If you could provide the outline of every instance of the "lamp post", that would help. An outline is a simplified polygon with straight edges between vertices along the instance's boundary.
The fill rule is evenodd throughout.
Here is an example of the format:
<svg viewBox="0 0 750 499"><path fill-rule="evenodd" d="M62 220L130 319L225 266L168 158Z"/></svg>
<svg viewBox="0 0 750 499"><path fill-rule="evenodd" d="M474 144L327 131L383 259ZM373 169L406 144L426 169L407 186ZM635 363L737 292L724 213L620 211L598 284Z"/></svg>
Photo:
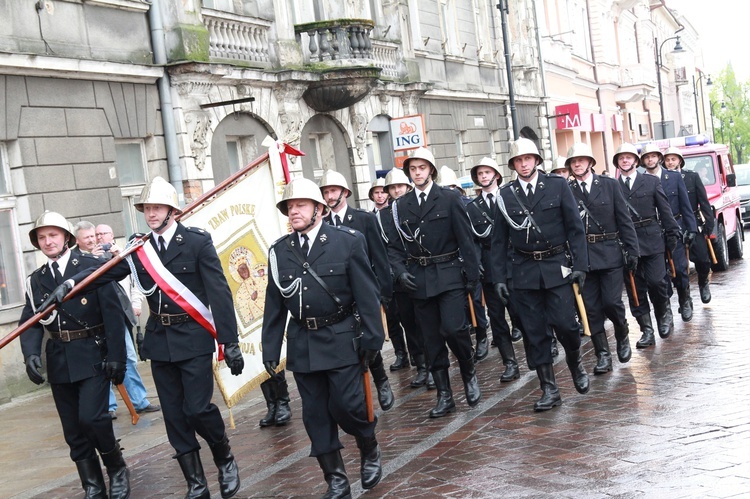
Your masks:
<svg viewBox="0 0 750 499"><path fill-rule="evenodd" d="M703 97L704 93L703 91L703 87L701 82L706 76L702 71L698 70L699 76L697 82L694 73L692 77L694 92L694 96L696 111L697 133L700 133L700 117L698 105L698 100L697 83L701 85L701 106L703 117L704 125L706 123L705 116L705 107ZM706 84L708 86L712 85L711 77L707 75ZM708 127L707 124L706 127L706 131Z"/></svg>
<svg viewBox="0 0 750 499"><path fill-rule="evenodd" d="M659 96L660 113L662 134L661 132L661 139L666 138L666 124L664 120L664 113L663 94L661 76L662 60L662 56L661 52L664 44L671 40L676 39L675 47L674 47L673 52L681 52L684 50L680 42L680 36L676 35L668 38L660 44L655 36L654 40L656 63L657 77Z"/></svg>
<svg viewBox="0 0 750 499"><path fill-rule="evenodd" d="M710 113L712 128L712 141L716 142L715 141L715 135L714 114L713 109L717 102L710 101ZM723 120L719 116L720 122L720 131L722 135L722 144L723 142ZM725 102L721 101L720 111L724 111L726 108Z"/></svg>
<svg viewBox="0 0 750 499"><path fill-rule="evenodd" d="M511 116L514 138L516 141L519 137L519 133L517 116L514 91L513 80L509 42L508 25L507 27L508 4L509 0L499 0L497 7L501 14L501 21L504 53L507 77L508 81L508 88Z"/></svg>

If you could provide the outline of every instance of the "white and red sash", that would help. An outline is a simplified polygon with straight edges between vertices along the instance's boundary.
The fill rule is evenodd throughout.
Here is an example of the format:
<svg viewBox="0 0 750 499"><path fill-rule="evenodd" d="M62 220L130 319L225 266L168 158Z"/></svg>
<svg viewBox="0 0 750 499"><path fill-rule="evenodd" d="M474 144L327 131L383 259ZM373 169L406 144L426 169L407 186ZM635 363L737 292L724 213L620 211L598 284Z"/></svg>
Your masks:
<svg viewBox="0 0 750 499"><path fill-rule="evenodd" d="M217 335L214 320L211 310L199 299L173 274L164 266L152 245L147 242L139 247L136 252L145 269L154 280L158 287L162 291L203 327L210 332L216 341ZM219 344L218 351L218 360L223 360L223 348Z"/></svg>

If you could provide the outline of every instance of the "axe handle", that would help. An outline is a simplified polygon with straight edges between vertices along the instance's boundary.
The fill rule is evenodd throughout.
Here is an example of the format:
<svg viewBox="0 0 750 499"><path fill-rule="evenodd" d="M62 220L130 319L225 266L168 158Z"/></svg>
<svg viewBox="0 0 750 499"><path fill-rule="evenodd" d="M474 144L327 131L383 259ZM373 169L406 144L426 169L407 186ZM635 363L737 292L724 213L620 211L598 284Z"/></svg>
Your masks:
<svg viewBox="0 0 750 499"><path fill-rule="evenodd" d="M582 298L578 284L575 282L572 284L581 320L583 324L584 330L584 335L590 337L591 335L587 316L584 303Z"/></svg>
<svg viewBox="0 0 750 499"><path fill-rule="evenodd" d="M132 425L136 425L140 417L134 407L125 387L122 383L116 386L131 416L131 421Z"/></svg>
<svg viewBox="0 0 750 499"><path fill-rule="evenodd" d="M381 318L383 326L385 337L385 341L390 341L389 334L387 316L386 311L384 305L381 304L380 310L381 312Z"/></svg>
<svg viewBox="0 0 750 499"><path fill-rule="evenodd" d="M668 251L666 252L669 264L671 276L672 278L676 278L676 272L674 263L671 252L670 250L666 250Z"/></svg>
<svg viewBox="0 0 750 499"><path fill-rule="evenodd" d="M631 290L635 307L639 307L639 301L637 293L637 290L634 278L634 273L631 271L628 272Z"/></svg>
<svg viewBox="0 0 750 499"><path fill-rule="evenodd" d="M710 255L712 264L716 265L718 263L714 249L711 241L709 236L704 236L707 243L708 248Z"/></svg>
<svg viewBox="0 0 750 499"><path fill-rule="evenodd" d="M370 374L368 370L363 373L363 380L365 400L366 409L368 422L373 423L374 419L373 396L370 381Z"/></svg>
<svg viewBox="0 0 750 499"><path fill-rule="evenodd" d="M477 322L473 301L472 296L469 292L467 295L472 325L475 329L477 326Z"/></svg>

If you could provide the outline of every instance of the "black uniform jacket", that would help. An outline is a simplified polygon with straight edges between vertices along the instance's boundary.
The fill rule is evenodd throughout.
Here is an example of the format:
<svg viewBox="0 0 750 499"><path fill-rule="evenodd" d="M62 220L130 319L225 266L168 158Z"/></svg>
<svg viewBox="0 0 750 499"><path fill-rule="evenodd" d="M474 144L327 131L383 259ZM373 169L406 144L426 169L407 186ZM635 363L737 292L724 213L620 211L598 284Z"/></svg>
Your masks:
<svg viewBox="0 0 750 499"><path fill-rule="evenodd" d="M163 265L205 305L211 310L216 328L218 344L238 342L235 312L231 293L210 234L202 229L184 226L179 223L162 261ZM210 332L194 320L165 326L159 319L150 314L144 336L143 353L149 359L167 362L179 362L215 351L215 342ZM187 313L163 292L157 290L147 298L151 313L176 315ZM138 280L147 291L154 286L155 282L148 273L137 255L132 253ZM131 272L127 262L123 260L107 273L103 279L120 280ZM75 278L77 283L86 276L78 274ZM147 244L155 244L153 233Z"/></svg>
<svg viewBox="0 0 750 499"><path fill-rule="evenodd" d="M480 194L467 205L467 210L474 233L475 240L480 248L480 260L483 272L482 282L494 283L492 267L492 253L491 249L492 235L492 228L494 224L493 214L484 199L483 195Z"/></svg>
<svg viewBox="0 0 750 499"><path fill-rule="evenodd" d="M369 257L379 285L381 298L387 300L391 298L393 291L393 281L389 262L385 244L381 236L376 216L374 213L350 207L347 207L345 219L341 221L343 226L359 231L365 236L367 247ZM323 219L330 224L333 224L332 212Z"/></svg>
<svg viewBox="0 0 750 499"><path fill-rule="evenodd" d="M37 323L21 335L21 347L25 359L30 355L41 355L41 346L45 328L51 331L75 331L103 325L105 329L100 334L103 349L98 345L95 337L91 336L67 342L50 338L46 345L48 382L55 384L77 382L103 373L103 363L105 359L124 363L126 358L124 331L125 318L114 287L117 283L111 283L96 289L87 289L60 305L55 319L47 326ZM21 314L20 323L24 322L34 315L44 299L57 285L46 261L43 266L34 271L30 276L25 305ZM62 278L67 279L86 268L98 268L102 261L91 255L82 253L74 247Z"/></svg>
<svg viewBox="0 0 750 499"><path fill-rule="evenodd" d="M674 218L666 195L663 189L659 178L648 174L637 173L629 193L622 177L618 180L623 191L633 223L635 223L639 246L640 256L649 256L665 252L664 236L662 232L662 227L668 236L680 237L680 230Z"/></svg>
<svg viewBox="0 0 750 499"><path fill-rule="evenodd" d="M394 222L397 212L400 229L413 241L390 239L389 244L389 251L392 256L391 262L396 276L407 270L416 277L417 291L413 293L413 297L419 299L431 298L447 291L464 287L464 277L470 281L479 281L479 259L464 204L459 192L433 184L423 212L417 198L417 189L399 198L394 204ZM461 257L449 261L422 266L415 260L407 261L407 257L434 257L452 253L458 250Z"/></svg>
<svg viewBox="0 0 750 499"><path fill-rule="evenodd" d="M295 372L306 373L333 369L358 363L357 342L363 349L381 350L384 340L377 281L367 256L364 236L356 230L334 227L323 223L311 248L306 262L341 302L344 307L355 305L361 320L360 329L353 314L339 322L316 329L307 329L300 321L300 289L301 295L302 319L328 317L338 312L338 305L300 262L299 241L296 232L278 239L269 250L269 265L273 271L273 254L281 288L287 288L299 278L299 288L288 298L284 298L272 274L268 281L262 331L263 361L279 361L285 326L287 337L287 368ZM361 330L361 338L355 341Z"/></svg>
<svg viewBox="0 0 750 499"><path fill-rule="evenodd" d="M577 201L587 236L589 267L591 271L617 268L624 264L621 243L628 254L634 256L639 257L638 241L634 225L628 211L621 188L617 184L617 180L593 174L591 180L588 197L584 195L577 181L570 181L571 188ZM596 234L618 234L617 239L597 240ZM582 206L587 207L588 213L584 210Z"/></svg>
<svg viewBox="0 0 750 499"><path fill-rule="evenodd" d="M698 226L705 226L706 233L713 232L715 224L715 219L712 208L708 199L706 190L699 174L693 171L683 169L681 173L686 187L691 208L696 217Z"/></svg>
<svg viewBox="0 0 750 499"><path fill-rule="evenodd" d="M693 232L697 232L697 225L695 216L690 203L687 190L681 174L676 171L671 171L665 168L661 168L661 179L662 187L668 199L674 217L680 227L685 230Z"/></svg>
<svg viewBox="0 0 750 499"><path fill-rule="evenodd" d="M498 206L495 212L495 221L492 243L492 248L506 248L509 241L513 248L512 256L513 262L512 275L514 289L547 289L571 282L569 277L563 275L562 266L585 272L589 269L584 230L576 202L566 180L559 176L539 174L532 200L527 199L517 180L502 186L499 192L509 217L517 224L522 224L527 216L515 196L522 201L542 232L541 236L531 227L527 230L516 230L511 227ZM507 279L506 251L493 251L493 271L494 282L505 283ZM545 251L566 244L566 251L538 260L519 252Z"/></svg>

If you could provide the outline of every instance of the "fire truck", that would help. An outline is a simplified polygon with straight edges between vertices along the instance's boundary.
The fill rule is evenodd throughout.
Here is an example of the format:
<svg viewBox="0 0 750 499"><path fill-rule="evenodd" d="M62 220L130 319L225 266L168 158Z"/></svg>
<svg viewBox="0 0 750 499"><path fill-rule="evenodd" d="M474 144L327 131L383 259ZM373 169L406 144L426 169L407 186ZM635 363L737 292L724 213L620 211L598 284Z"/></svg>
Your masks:
<svg viewBox="0 0 750 499"><path fill-rule="evenodd" d="M712 143L709 137L702 134L674 138L657 142L663 151L668 147L678 147L685 161L684 169L698 173L706 189L709 201L712 206L716 222L711 239L716 259L713 270L728 270L730 259L742 259L744 237L740 204L740 197L736 184L736 177L729 148L726 144Z"/></svg>

